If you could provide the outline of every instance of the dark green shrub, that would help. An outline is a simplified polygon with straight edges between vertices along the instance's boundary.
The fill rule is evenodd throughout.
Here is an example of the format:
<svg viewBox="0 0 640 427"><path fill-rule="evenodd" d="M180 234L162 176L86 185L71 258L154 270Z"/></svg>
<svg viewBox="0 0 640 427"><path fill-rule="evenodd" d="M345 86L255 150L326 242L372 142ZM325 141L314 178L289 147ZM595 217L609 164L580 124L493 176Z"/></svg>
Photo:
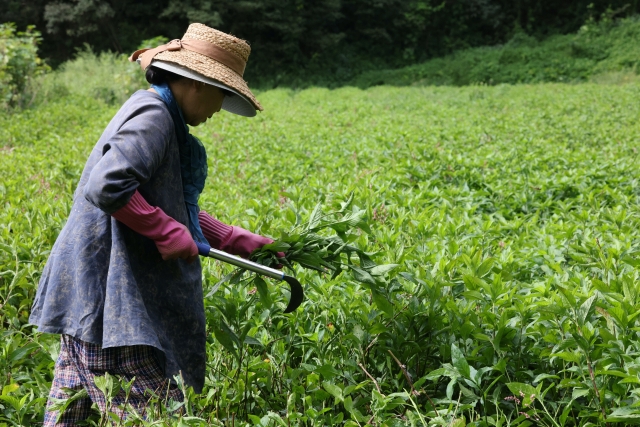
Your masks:
<svg viewBox="0 0 640 427"><path fill-rule="evenodd" d="M566 35L556 35L541 41L522 33L517 33L508 43L498 46L467 49L442 58L433 59L423 63L399 69L374 71L363 73L351 82L358 87L367 87L384 84L400 86L407 85L433 85L506 84L549 82L566 82L585 81L598 74L612 72L635 71L640 58L640 49L637 42L640 41L640 19L630 18L618 22L606 21L598 23L588 21L576 34Z"/></svg>

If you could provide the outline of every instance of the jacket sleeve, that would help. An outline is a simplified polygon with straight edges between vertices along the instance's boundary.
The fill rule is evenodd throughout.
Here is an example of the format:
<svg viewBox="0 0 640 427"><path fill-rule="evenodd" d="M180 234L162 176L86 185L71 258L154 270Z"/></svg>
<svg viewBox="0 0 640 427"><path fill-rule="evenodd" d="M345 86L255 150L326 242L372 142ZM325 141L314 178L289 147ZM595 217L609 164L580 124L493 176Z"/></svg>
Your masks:
<svg viewBox="0 0 640 427"><path fill-rule="evenodd" d="M166 154L174 132L173 122L169 113L162 105L152 103L139 106L133 110L129 116L115 133L109 137L102 147L102 156L91 171L87 182L83 190L84 196L90 203L109 214L113 213L126 205L138 187L148 181L164 160Z"/></svg>

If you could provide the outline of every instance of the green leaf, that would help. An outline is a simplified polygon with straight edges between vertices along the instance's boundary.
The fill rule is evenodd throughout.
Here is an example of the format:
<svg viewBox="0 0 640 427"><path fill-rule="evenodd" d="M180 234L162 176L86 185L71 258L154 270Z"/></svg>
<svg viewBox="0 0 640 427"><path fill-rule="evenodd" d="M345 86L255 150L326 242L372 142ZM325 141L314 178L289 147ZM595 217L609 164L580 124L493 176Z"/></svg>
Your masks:
<svg viewBox="0 0 640 427"><path fill-rule="evenodd" d="M26 357L27 354L31 353L40 348L37 344L31 343L11 352L8 359L12 364L22 360Z"/></svg>
<svg viewBox="0 0 640 427"><path fill-rule="evenodd" d="M534 384L536 384L546 379L557 379L561 378L557 375L555 375L544 373L540 373L542 374L538 374L533 381Z"/></svg>
<svg viewBox="0 0 640 427"><path fill-rule="evenodd" d="M256 275L253 280L253 284L255 285L262 304L265 308L271 308L272 304L273 304L267 283L259 276Z"/></svg>
<svg viewBox="0 0 640 427"><path fill-rule="evenodd" d="M353 212L346 214L340 219L335 221L329 222L325 224L326 227L330 227L339 232L345 232L352 228L356 227L363 219L366 214L366 210L358 210L360 211Z"/></svg>
<svg viewBox="0 0 640 427"><path fill-rule="evenodd" d="M588 354L591 350L589 342L582 336L580 334L573 332L571 332L571 334L576 343L584 352Z"/></svg>
<svg viewBox="0 0 640 427"><path fill-rule="evenodd" d="M15 383L12 383L2 387L2 395L7 395L10 393L14 392L20 388L19 384Z"/></svg>
<svg viewBox="0 0 640 427"><path fill-rule="evenodd" d="M330 394L338 401L341 402L344 400L342 390L340 387L334 384L325 381L321 384L323 384L323 388Z"/></svg>
<svg viewBox="0 0 640 427"><path fill-rule="evenodd" d="M377 307L381 309L387 316L392 317L394 312L393 304L389 302L387 298L379 292L372 288L371 293L372 291L372 298Z"/></svg>
<svg viewBox="0 0 640 427"><path fill-rule="evenodd" d="M351 415L353 417L360 422L365 422L369 419L363 415L353 404L353 402L351 396L347 396L344 400L344 404L345 408Z"/></svg>
<svg viewBox="0 0 640 427"><path fill-rule="evenodd" d="M308 268L314 269L321 272L326 272L323 268L323 262L321 258L317 254L313 253L301 253L299 254L291 255L290 259Z"/></svg>
<svg viewBox="0 0 640 427"><path fill-rule="evenodd" d="M451 345L451 349L452 365L456 368L463 378L470 379L471 381L471 374L469 365L464 355L458 347L453 342Z"/></svg>
<svg viewBox="0 0 640 427"><path fill-rule="evenodd" d="M451 400L453 397L454 388L458 381L457 382L457 377L452 377L447 386L445 391L447 399Z"/></svg>
<svg viewBox="0 0 640 427"><path fill-rule="evenodd" d="M624 263L625 263L635 268L639 267L640 265L640 258L635 258L630 256L626 256L621 259Z"/></svg>
<svg viewBox="0 0 640 427"><path fill-rule="evenodd" d="M398 267L398 264L386 264L382 265L378 265L374 267L369 270L369 273L374 276L382 276L393 270Z"/></svg>
<svg viewBox="0 0 640 427"><path fill-rule="evenodd" d="M376 282L374 278L366 271L362 269L352 265L349 265L350 270L351 268L352 274L354 279L362 283L372 285L376 285Z"/></svg>
<svg viewBox="0 0 640 427"><path fill-rule="evenodd" d="M563 360L574 363L579 364L581 363L581 356L575 353L571 352L561 352L557 353L554 353L550 354L550 357L558 357Z"/></svg>
<svg viewBox="0 0 640 427"><path fill-rule="evenodd" d="M488 287L487 283L483 280L478 277L470 275L464 275L463 280L465 284L469 290L474 291L481 289L487 289Z"/></svg>
<svg viewBox="0 0 640 427"><path fill-rule="evenodd" d="M318 203L315 207L309 219L306 229L308 231L315 229L320 223L322 215L321 208L321 203Z"/></svg>
<svg viewBox="0 0 640 427"><path fill-rule="evenodd" d="M272 252L286 252L291 247L288 243L281 241L274 241L273 243L267 244L263 246L262 246L261 250L266 250Z"/></svg>
<svg viewBox="0 0 640 427"><path fill-rule="evenodd" d="M577 315L577 319L578 325L582 327L585 323L587 318L591 313L593 309L596 298L596 295L594 295L589 298L585 300L578 310Z"/></svg>
<svg viewBox="0 0 640 427"><path fill-rule="evenodd" d="M244 274L244 270L235 270L230 273L226 275L218 282L214 286L207 294L204 298L207 299L213 296L224 283L231 282L234 277L240 275Z"/></svg>
<svg viewBox="0 0 640 427"><path fill-rule="evenodd" d="M219 343L237 359L239 359L238 353L236 349L240 349L240 343L238 338L236 334L228 327L224 321L220 319L214 327L213 330L215 336Z"/></svg>
<svg viewBox="0 0 640 427"><path fill-rule="evenodd" d="M249 336L246 336L243 341L245 343L243 344L251 345L262 346L262 343L258 340L253 337Z"/></svg>
<svg viewBox="0 0 640 427"><path fill-rule="evenodd" d="M574 400L580 397L586 396L589 395L591 390L587 388L574 388L572 391L572 400Z"/></svg>
<svg viewBox="0 0 640 427"><path fill-rule="evenodd" d="M509 389L513 395L522 401L523 405L532 405L532 396L535 400L539 393L538 391L539 390L528 384L516 382L511 382L506 384Z"/></svg>
<svg viewBox="0 0 640 427"><path fill-rule="evenodd" d="M341 374L335 367L330 364L325 364L315 369L315 372L321 374L325 379L329 380Z"/></svg>
<svg viewBox="0 0 640 427"><path fill-rule="evenodd" d="M107 372L105 372L104 376L94 376L94 382L97 388L101 390L105 397L107 401L111 401L120 391L121 387L119 380L115 377L111 375Z"/></svg>
<svg viewBox="0 0 640 427"><path fill-rule="evenodd" d="M258 416L250 414L247 414L248 418L253 422L253 425L258 425L256 426L262 425L261 422L261 418Z"/></svg>
<svg viewBox="0 0 640 427"><path fill-rule="evenodd" d="M626 406L614 409L607 417L607 422L618 422L628 424L640 424L640 408L635 408Z"/></svg>
<svg viewBox="0 0 640 427"><path fill-rule="evenodd" d="M4 395L0 395L0 401L7 403L12 406L15 411L20 411L23 405L21 403L19 399L13 396Z"/></svg>
<svg viewBox="0 0 640 427"><path fill-rule="evenodd" d="M442 376L446 374L447 370L444 368L440 368L430 372L426 377L429 380L436 380Z"/></svg>
<svg viewBox="0 0 640 427"><path fill-rule="evenodd" d="M377 323L374 325L368 330L369 334L373 335L377 335L388 331L389 329L382 323Z"/></svg>
<svg viewBox="0 0 640 427"><path fill-rule="evenodd" d="M64 414L67 408L74 402L89 397L87 390L83 388L79 390L75 390L64 387L60 389L69 397L66 399L59 399L51 398L52 404L50 408L53 411L59 411L55 422L57 423Z"/></svg>
<svg viewBox="0 0 640 427"><path fill-rule="evenodd" d="M557 286L557 288L560 293L567 301L570 305L570 306L574 307L576 304L576 300L574 294L573 296L573 291L560 286Z"/></svg>
<svg viewBox="0 0 640 427"><path fill-rule="evenodd" d="M368 255L361 251L357 251L357 254L359 258L360 262L360 267L364 269L371 269L377 267L377 265Z"/></svg>
<svg viewBox="0 0 640 427"><path fill-rule="evenodd" d="M495 262L493 258L487 258L477 269L476 273L478 277L483 277L490 272Z"/></svg>
<svg viewBox="0 0 640 427"><path fill-rule="evenodd" d="M476 300L481 301L486 299L486 295L479 291L465 291L461 293L461 295L470 300Z"/></svg>
<svg viewBox="0 0 640 427"><path fill-rule="evenodd" d="M337 212L338 213L343 213L348 209L350 208L353 202L354 198L354 191L351 191L346 201L340 203L341 207Z"/></svg>
<svg viewBox="0 0 640 427"><path fill-rule="evenodd" d="M559 419L560 421L560 425L562 426L566 425L566 421L571 411L573 402L572 400L570 403L566 405L561 414Z"/></svg>

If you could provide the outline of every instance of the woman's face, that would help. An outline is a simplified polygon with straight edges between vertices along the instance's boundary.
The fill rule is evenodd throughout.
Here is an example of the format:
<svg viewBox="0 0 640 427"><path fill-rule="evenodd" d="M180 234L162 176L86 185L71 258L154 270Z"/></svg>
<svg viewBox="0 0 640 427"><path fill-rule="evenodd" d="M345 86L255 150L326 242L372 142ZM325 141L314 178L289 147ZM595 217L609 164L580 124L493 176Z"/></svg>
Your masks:
<svg viewBox="0 0 640 427"><path fill-rule="evenodd" d="M200 82L189 79L182 79L181 83L183 83L181 97L176 97L179 104L182 109L186 123L193 127L203 123L214 114L220 111L222 103L224 99L224 93L220 88Z"/></svg>

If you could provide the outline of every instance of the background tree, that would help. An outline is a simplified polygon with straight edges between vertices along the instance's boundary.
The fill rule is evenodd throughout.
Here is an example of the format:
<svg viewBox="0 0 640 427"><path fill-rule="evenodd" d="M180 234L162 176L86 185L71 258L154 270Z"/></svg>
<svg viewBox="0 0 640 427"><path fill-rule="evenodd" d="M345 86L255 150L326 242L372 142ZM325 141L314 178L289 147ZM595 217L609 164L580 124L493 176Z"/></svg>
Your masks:
<svg viewBox="0 0 640 427"><path fill-rule="evenodd" d="M32 23L44 35L40 54L53 66L72 57L78 48L88 43L97 51L108 50L127 53L137 48L140 41L161 35L170 39L180 37L190 22L201 22L250 41L254 50L246 78L275 86L285 80L291 84L313 75L325 77L327 82L344 80L368 69L397 67L443 55L462 48L504 43L520 31L539 38L553 34L574 32L589 19L636 14L639 0L570 0L562 2L551 2L547 0L279 0L139 0L132 2L125 0L4 0L0 5L0 22L15 22L20 30Z"/></svg>

